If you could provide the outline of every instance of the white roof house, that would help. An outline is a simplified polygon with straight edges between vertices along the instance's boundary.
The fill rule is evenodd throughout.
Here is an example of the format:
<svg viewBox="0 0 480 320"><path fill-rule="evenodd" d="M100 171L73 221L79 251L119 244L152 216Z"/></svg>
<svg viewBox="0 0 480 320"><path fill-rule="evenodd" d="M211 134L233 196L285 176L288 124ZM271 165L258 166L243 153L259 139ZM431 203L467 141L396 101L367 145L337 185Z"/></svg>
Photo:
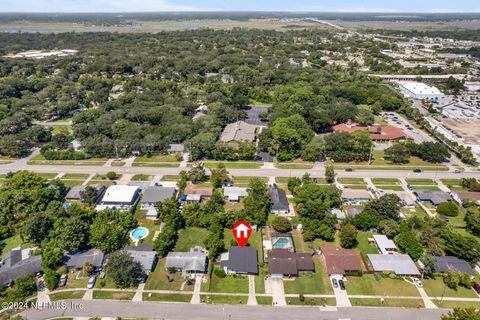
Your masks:
<svg viewBox="0 0 480 320"><path fill-rule="evenodd" d="M397 252L397 248L394 242L386 237L385 235L373 235L373 237L378 247L382 254L386 255L390 254L395 253Z"/></svg>
<svg viewBox="0 0 480 320"><path fill-rule="evenodd" d="M120 185L113 185L108 187L104 194L99 206L96 207L97 211L106 209L107 208L115 208L127 210L131 209L136 203L138 201L140 188L138 186Z"/></svg>
<svg viewBox="0 0 480 320"><path fill-rule="evenodd" d="M240 198L248 196L247 188L237 187L224 187L224 197L228 198L229 201L239 201Z"/></svg>
<svg viewBox="0 0 480 320"><path fill-rule="evenodd" d="M406 276L421 275L417 268L415 264L409 255L403 254L388 255L378 254L367 254L373 269L376 272L393 272L397 275L402 276Z"/></svg>
<svg viewBox="0 0 480 320"><path fill-rule="evenodd" d="M444 95L438 88L431 86L424 84L426 83L411 81L399 81L398 83L400 88L404 94L411 98L420 99L425 99L438 101L444 97Z"/></svg>

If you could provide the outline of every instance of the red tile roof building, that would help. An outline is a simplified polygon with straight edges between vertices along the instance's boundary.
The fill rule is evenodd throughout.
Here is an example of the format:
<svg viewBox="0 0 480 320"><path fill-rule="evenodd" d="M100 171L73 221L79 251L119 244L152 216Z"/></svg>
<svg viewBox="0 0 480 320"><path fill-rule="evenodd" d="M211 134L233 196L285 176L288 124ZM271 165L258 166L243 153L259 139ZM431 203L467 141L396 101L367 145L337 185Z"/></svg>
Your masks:
<svg viewBox="0 0 480 320"><path fill-rule="evenodd" d="M389 125L381 125L361 126L355 123L347 122L348 123L339 124L332 127L332 128L335 133L340 132L344 132L351 133L357 131L366 131L370 132L372 140L377 141L383 141L402 140L408 138L404 131L397 127Z"/></svg>

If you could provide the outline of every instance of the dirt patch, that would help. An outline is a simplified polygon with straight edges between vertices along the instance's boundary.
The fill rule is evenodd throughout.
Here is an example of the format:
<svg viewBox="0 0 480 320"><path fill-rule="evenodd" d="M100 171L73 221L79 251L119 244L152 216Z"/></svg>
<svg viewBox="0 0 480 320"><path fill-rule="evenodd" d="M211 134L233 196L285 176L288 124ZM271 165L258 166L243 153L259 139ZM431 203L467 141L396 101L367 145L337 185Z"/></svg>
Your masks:
<svg viewBox="0 0 480 320"><path fill-rule="evenodd" d="M480 120L453 119L446 119L442 120L442 124L448 129L455 134L461 136L465 144L479 144L480 138Z"/></svg>

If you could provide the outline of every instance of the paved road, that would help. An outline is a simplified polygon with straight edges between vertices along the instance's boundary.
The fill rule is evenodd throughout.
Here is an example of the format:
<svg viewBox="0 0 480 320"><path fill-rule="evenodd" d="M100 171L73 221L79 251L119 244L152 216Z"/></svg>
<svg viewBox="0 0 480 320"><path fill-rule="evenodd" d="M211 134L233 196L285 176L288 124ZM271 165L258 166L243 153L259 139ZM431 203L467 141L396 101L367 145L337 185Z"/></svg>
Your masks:
<svg viewBox="0 0 480 320"><path fill-rule="evenodd" d="M202 305L184 304L150 302L110 301L87 301L75 300L74 303L83 304L83 309L73 309L69 307L65 310L59 309L29 310L23 312L22 316L29 320L41 320L56 317L95 317L151 318L169 320L181 319L212 320L220 319L231 320L250 319L263 320L281 319L310 320L328 319L375 320L438 320L447 310L389 308L387 313L384 308L328 308L324 309L316 307L290 307L286 308L265 306Z"/></svg>
<svg viewBox="0 0 480 320"><path fill-rule="evenodd" d="M0 173L14 172L20 170L27 170L44 173L74 173L97 174L105 174L110 171L114 171L120 174L138 174L161 175L175 175L186 169L180 168L137 167L114 167L92 166L45 165L27 165L22 160L8 164L0 165ZM459 179L463 177L475 177L480 180L480 171L471 171L460 173L454 173L450 171L424 171L420 173L415 173L410 170L356 170L352 172L347 172L343 170L336 170L337 177L378 178L414 178L447 179ZM261 168L259 169L228 169L231 175L237 176L282 177L296 176L300 177L307 172L313 177L324 177L324 168L318 168L307 170L297 170L269 168Z"/></svg>

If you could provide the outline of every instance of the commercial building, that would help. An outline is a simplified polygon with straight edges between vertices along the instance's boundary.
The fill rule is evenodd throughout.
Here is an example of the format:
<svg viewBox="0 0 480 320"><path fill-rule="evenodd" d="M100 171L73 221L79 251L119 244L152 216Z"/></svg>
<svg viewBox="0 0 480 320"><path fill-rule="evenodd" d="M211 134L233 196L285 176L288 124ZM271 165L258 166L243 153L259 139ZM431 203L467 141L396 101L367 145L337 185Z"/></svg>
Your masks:
<svg viewBox="0 0 480 320"><path fill-rule="evenodd" d="M247 141L251 142L255 141L256 137L256 125L249 124L243 121L239 121L234 123L228 124L224 129L221 135L220 140L223 142L234 142Z"/></svg>
<svg viewBox="0 0 480 320"><path fill-rule="evenodd" d="M426 100L437 101L441 100L445 95L441 92L436 87L430 86L422 82L406 81L399 81L398 84L401 91L407 96L411 98L422 100Z"/></svg>
<svg viewBox="0 0 480 320"><path fill-rule="evenodd" d="M349 122L336 125L332 127L332 128L335 133L339 132L343 132L352 133L356 131L368 131L370 134L372 140L377 142L386 141L394 141L403 140L407 138L407 136L405 132L399 128L391 125L381 125L361 126L350 121Z"/></svg>

